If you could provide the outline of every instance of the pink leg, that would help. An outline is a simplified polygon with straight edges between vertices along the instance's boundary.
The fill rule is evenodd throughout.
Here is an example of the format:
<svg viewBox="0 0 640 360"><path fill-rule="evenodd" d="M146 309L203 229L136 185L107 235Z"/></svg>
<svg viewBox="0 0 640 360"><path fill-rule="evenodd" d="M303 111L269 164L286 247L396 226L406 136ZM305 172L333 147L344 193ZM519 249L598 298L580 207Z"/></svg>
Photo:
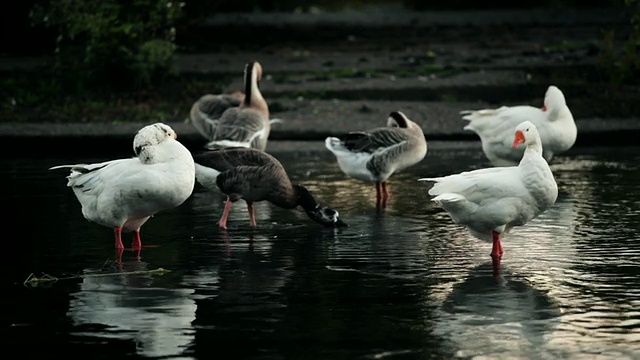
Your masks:
<svg viewBox="0 0 640 360"><path fill-rule="evenodd" d="M388 199L390 195L388 189L387 182L385 181L384 180L381 184L383 196L383 198Z"/></svg>
<svg viewBox="0 0 640 360"><path fill-rule="evenodd" d="M500 276L500 267L501 259L503 252L500 239L500 234L494 231L492 233L493 242L491 254L492 259L493 271L493 276Z"/></svg>
<svg viewBox="0 0 640 360"><path fill-rule="evenodd" d="M254 208L252 204L252 202L247 201L247 208L249 213L250 219L250 225L253 227L257 226L255 217L255 213Z"/></svg>
<svg viewBox="0 0 640 360"><path fill-rule="evenodd" d="M139 229L135 231L134 232L133 236L132 249L139 249L142 247L141 242L140 232Z"/></svg>
<svg viewBox="0 0 640 360"><path fill-rule="evenodd" d="M115 251L115 260L116 264L122 264L122 257L124 250L123 248L116 248Z"/></svg>
<svg viewBox="0 0 640 360"><path fill-rule="evenodd" d="M122 227L116 227L114 228L115 240L115 248L118 249L124 249L124 246L122 242L121 235L122 231Z"/></svg>
<svg viewBox="0 0 640 360"><path fill-rule="evenodd" d="M387 183L388 182L384 181L381 183L382 197L382 206L385 207L387 206L388 200L390 195L388 189Z"/></svg>
<svg viewBox="0 0 640 360"><path fill-rule="evenodd" d="M222 229L227 229L227 220L232 206L232 202L228 197L225 203L225 207L222 215L219 221L219 227Z"/></svg>
<svg viewBox="0 0 640 360"><path fill-rule="evenodd" d="M383 192L382 187L382 183L380 182L376 182L376 203L377 207L381 207L382 201L382 194Z"/></svg>

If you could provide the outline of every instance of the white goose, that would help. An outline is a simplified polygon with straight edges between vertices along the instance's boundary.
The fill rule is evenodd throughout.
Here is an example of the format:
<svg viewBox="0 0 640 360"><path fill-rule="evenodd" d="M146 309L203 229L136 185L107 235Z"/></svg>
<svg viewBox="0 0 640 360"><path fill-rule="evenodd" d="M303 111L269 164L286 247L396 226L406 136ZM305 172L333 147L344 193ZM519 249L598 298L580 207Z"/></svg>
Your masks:
<svg viewBox="0 0 640 360"><path fill-rule="evenodd" d="M340 168L345 174L359 180L376 183L377 202L378 206L385 207L389 197L387 181L392 174L418 163L427 155L427 143L423 132L420 126L406 117L401 111L390 112L387 122L387 126L359 132L349 132L341 138L331 137L326 138L325 145L336 157Z"/></svg>
<svg viewBox="0 0 640 360"><path fill-rule="evenodd" d="M492 255L494 267L494 274L499 275L500 260L503 252L500 240L501 235L509 231L512 227L524 225L544 211L556 201L558 193L557 185L548 164L542 156L543 150L538 130L532 122L526 121L517 126L512 146L516 148L523 143L527 144L519 166L486 168L437 178L423 178L418 180L435 182L434 186L429 190L429 194L435 196L432 200L445 209L454 222L466 227L472 235L480 239L493 241Z"/></svg>
<svg viewBox="0 0 640 360"><path fill-rule="evenodd" d="M270 131L269 110L268 104L262 95L259 88L259 83L261 79L263 70L259 62L254 61L246 64L244 75L244 96L239 106L229 108L223 112L218 121L212 139L206 147L212 149L227 147L247 147L265 150Z"/></svg>
<svg viewBox="0 0 640 360"><path fill-rule="evenodd" d="M195 165L190 151L176 140L176 134L170 126L162 123L157 123L141 128L134 138L133 149L137 157L90 164L63 165L51 167L50 170L64 168L70 169L67 186L72 188L82 207L82 213L87 220L106 226L114 228L115 236L115 245L117 249L124 249L121 237L121 232L134 232L132 248L141 249L140 228L151 216L160 211L176 207L183 203L192 193L195 181Z"/></svg>
<svg viewBox="0 0 640 360"><path fill-rule="evenodd" d="M495 109L486 109L474 111L466 110L460 112L464 119L470 121L463 129L474 131L480 137L484 153L494 166L510 166L518 164L523 154L523 149L512 149L511 144L512 135L516 126L524 121L531 121L538 129L542 143L543 151L543 157L549 162L554 155L569 150L575 143L577 136L577 129L574 119L561 90L552 85L548 87L544 100L544 105L542 109L527 105L509 107L505 106Z"/></svg>

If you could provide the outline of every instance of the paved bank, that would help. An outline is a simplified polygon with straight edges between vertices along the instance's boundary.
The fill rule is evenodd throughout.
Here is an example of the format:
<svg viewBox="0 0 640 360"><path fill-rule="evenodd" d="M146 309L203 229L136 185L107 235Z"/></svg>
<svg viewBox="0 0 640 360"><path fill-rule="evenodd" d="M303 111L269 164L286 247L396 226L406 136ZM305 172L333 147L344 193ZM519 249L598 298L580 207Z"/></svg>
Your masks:
<svg viewBox="0 0 640 360"><path fill-rule="evenodd" d="M0 124L0 152L4 157L59 156L83 156L78 154L109 155L115 153L130 153L133 137L137 130L148 124L138 123L111 123L107 124ZM325 121L317 121L312 128L302 118L283 118L283 123L274 124L270 139L273 144L291 142L321 144L326 136L339 135L346 131L367 128L384 124L386 118L375 115L376 124L373 123L371 114L362 114L361 116L344 119L325 117ZM637 145L637 140L640 136L640 122L636 119L581 119L577 121L579 132L576 147L585 146L616 146ZM458 119L456 122L434 121L422 125L428 141L472 142L477 144L479 140L474 133L462 130L463 121ZM177 132L179 140L193 151L199 150L207 141L187 122L168 122ZM420 104L417 108L405 109L407 114L412 114L425 104ZM299 150L294 145L290 150Z"/></svg>
<svg viewBox="0 0 640 360"><path fill-rule="evenodd" d="M476 135L462 129L465 123L458 114L462 110L521 104L541 106L544 92L549 84L556 84L564 91L577 123L579 131L577 146L606 145L622 145L627 141L634 143L640 132L640 93L637 87L617 87L599 80L601 74L594 73L603 28L621 26L626 20L620 9L555 9L538 10L410 13L399 11L349 12L338 14L231 14L212 16L194 29L194 37L201 36L206 41L197 52L180 52L176 58L176 66L180 74L206 81L209 75L232 74L225 90L240 88L244 62L258 59L266 70L261 88L271 107L272 116L284 120L272 127L271 140L319 142L328 136L384 125L388 112L400 110L422 126L428 140L461 141L478 142ZM98 148L105 151L130 148L133 134L145 124L128 122L94 124L0 124L0 143L5 154L13 155L17 149L25 154L52 153L70 153ZM199 149L206 142L185 119L189 113L185 111L178 118L163 119L177 130L180 140L192 149ZM11 71L20 66L27 68L38 62L19 59L13 63L0 61L0 69Z"/></svg>

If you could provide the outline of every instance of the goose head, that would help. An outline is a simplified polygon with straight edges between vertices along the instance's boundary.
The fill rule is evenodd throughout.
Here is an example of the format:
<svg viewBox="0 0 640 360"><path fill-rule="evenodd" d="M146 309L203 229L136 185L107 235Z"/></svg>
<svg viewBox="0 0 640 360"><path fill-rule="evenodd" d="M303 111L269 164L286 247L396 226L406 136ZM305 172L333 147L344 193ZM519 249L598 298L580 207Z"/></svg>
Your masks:
<svg viewBox="0 0 640 360"><path fill-rule="evenodd" d="M395 111L390 113L387 122L387 127L391 127L408 128L409 126L409 119L402 112L398 111Z"/></svg>
<svg viewBox="0 0 640 360"><path fill-rule="evenodd" d="M269 115L268 106L260 91L260 83L263 73L263 69L260 63L256 61L252 61L245 65L244 78L244 99L241 106L247 107L251 107L262 112L268 121Z"/></svg>
<svg viewBox="0 0 640 360"><path fill-rule="evenodd" d="M512 147L514 149L518 148L523 143L527 145L527 146L540 144L540 139L538 131L535 125L529 121L524 121L517 126L515 130L515 135Z"/></svg>
<svg viewBox="0 0 640 360"><path fill-rule="evenodd" d="M177 139L177 135L171 127L163 123L156 123L144 127L138 131L134 138L133 145L133 149L136 156L144 163L151 163L156 161L157 152L152 150L158 145L168 139Z"/></svg>
<svg viewBox="0 0 640 360"><path fill-rule="evenodd" d="M298 203L305 211L310 219L327 227L344 227L348 226L345 222L340 219L338 211L328 207L320 205L317 203L307 188L301 185L294 185L298 198Z"/></svg>
<svg viewBox="0 0 640 360"><path fill-rule="evenodd" d="M548 87L548 88L545 94L544 103L542 110L545 112L550 110L559 109L566 106L566 101L564 96L562 92L557 86L552 85Z"/></svg>
<svg viewBox="0 0 640 360"><path fill-rule="evenodd" d="M176 139L177 136L174 130L169 126L163 123L156 123L144 127L138 131L134 139L133 145L134 153L138 156L143 148L149 146L155 146L169 138Z"/></svg>
<svg viewBox="0 0 640 360"><path fill-rule="evenodd" d="M244 72L245 80L245 88L249 87L250 89L252 83L258 85L261 80L263 71L262 67L260 63L256 61L253 61L246 64Z"/></svg>

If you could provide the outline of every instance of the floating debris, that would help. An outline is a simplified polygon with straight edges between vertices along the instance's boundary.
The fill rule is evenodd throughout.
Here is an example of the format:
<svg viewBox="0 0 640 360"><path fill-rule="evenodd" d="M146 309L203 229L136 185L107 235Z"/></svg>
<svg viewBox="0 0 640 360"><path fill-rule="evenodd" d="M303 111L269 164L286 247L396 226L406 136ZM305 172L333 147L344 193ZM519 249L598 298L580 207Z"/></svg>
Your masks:
<svg viewBox="0 0 640 360"><path fill-rule="evenodd" d="M146 270L122 272L117 272L93 274L88 274L73 276L59 278L45 273L38 277L31 273L23 283L23 286L33 288L52 284L62 280L80 279L92 277L118 276L129 275L163 275L171 271L163 268L158 268L151 270Z"/></svg>

